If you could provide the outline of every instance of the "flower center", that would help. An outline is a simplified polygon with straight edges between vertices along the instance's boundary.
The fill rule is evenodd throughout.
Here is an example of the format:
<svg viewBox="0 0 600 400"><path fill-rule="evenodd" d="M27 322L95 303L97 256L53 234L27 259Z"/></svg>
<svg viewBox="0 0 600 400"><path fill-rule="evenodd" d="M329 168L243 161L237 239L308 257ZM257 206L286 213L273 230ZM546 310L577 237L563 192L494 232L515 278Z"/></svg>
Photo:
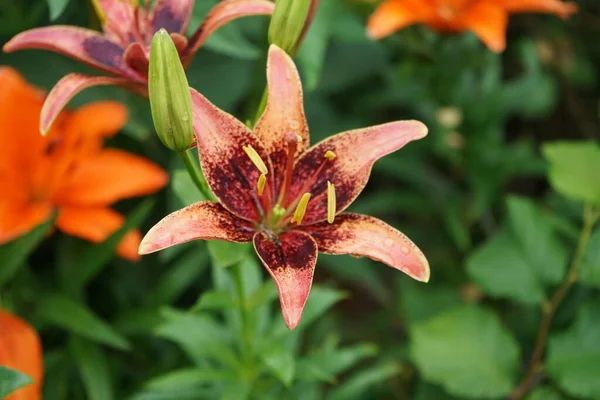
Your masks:
<svg viewBox="0 0 600 400"><path fill-rule="evenodd" d="M289 224L300 225L310 205L311 195L310 188L328 163L333 162L336 157L335 153L329 150L324 153L322 161L309 178L304 182L300 191L301 195L292 201L288 201L293 178L294 166L298 144L302 143L302 138L294 133L290 133L286 139L287 143L287 149L286 166L279 193L272 193L270 189L266 191L268 170L267 166L255 149L251 145L241 146L245 153L260 173L254 190L267 213L263 217L262 226L275 232L284 231ZM336 194L334 184L327 180L327 222L333 223L336 212ZM290 205L284 208L284 204Z"/></svg>

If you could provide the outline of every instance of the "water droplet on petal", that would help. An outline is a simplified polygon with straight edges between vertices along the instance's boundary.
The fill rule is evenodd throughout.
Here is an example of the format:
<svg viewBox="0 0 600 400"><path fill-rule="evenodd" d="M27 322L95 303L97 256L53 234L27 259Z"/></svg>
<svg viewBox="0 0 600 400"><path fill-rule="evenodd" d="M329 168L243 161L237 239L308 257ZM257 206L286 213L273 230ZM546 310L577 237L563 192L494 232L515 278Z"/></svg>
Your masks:
<svg viewBox="0 0 600 400"><path fill-rule="evenodd" d="M407 254L409 253L409 248L405 246L402 246L401 249L402 253Z"/></svg>
<svg viewBox="0 0 600 400"><path fill-rule="evenodd" d="M294 131L298 130L300 127L300 123L296 120L291 120L289 123L289 128Z"/></svg>
<svg viewBox="0 0 600 400"><path fill-rule="evenodd" d="M394 240L387 238L389 239L385 239L384 243L384 247L389 248L393 247L394 243Z"/></svg>

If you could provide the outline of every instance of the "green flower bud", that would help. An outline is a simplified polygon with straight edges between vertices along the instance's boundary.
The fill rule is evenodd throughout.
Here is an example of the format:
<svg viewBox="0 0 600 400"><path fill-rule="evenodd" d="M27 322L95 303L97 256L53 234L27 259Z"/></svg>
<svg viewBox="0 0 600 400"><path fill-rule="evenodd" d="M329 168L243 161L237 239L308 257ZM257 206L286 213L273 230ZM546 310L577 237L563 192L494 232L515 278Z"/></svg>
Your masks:
<svg viewBox="0 0 600 400"><path fill-rule="evenodd" d="M271 20L268 34L270 44L274 44L281 48L289 54L294 55L299 46L299 41L303 34L311 6L311 0L277 0L275 6Z"/></svg>
<svg viewBox="0 0 600 400"><path fill-rule="evenodd" d="M169 34L164 28L154 34L151 46L149 65L149 84L148 84L150 104L155 128L160 139L167 148L180 152L186 150L191 146L194 137L192 121L192 112L190 88L177 50Z"/></svg>

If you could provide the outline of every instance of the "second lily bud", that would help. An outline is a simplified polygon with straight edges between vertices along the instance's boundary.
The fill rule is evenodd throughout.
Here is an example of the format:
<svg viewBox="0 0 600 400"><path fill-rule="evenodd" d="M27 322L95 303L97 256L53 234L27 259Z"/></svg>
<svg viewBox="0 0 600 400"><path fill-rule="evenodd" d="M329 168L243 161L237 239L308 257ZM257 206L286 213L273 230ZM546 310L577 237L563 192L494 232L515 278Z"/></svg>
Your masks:
<svg viewBox="0 0 600 400"><path fill-rule="evenodd" d="M269 42L278 46L292 56L296 53L315 13L318 4L318 0L276 0L275 9L274 9L269 28Z"/></svg>
<svg viewBox="0 0 600 400"><path fill-rule="evenodd" d="M149 81L148 86L151 109L155 128L160 139L165 146L172 150L179 152L185 151L192 145L194 137L192 119L191 95L187 79L176 48L167 30L161 29L154 35L151 45L149 61Z"/></svg>

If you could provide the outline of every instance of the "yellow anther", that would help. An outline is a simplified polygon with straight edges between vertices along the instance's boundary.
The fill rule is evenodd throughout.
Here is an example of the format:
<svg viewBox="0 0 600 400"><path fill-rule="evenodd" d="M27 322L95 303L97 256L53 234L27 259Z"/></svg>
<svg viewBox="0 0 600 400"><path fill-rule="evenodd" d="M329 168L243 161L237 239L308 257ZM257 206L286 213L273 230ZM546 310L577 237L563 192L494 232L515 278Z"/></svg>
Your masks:
<svg viewBox="0 0 600 400"><path fill-rule="evenodd" d="M336 197L335 186L328 181L327 184L328 185L327 190L327 220L330 224L334 222L335 217L336 213Z"/></svg>
<svg viewBox="0 0 600 400"><path fill-rule="evenodd" d="M333 151L329 150L324 154L324 157L330 161L331 161L336 158L336 154Z"/></svg>
<svg viewBox="0 0 600 400"><path fill-rule="evenodd" d="M269 172L265 164L258 153L257 154L256 150L250 145L246 146L242 146L243 149L248 156L252 162L261 173L265 175Z"/></svg>
<svg viewBox="0 0 600 400"><path fill-rule="evenodd" d="M292 223L301 224L303 218L306 212L307 206L310 199L311 195L310 193L305 193L302 197L295 211L291 220L289 221Z"/></svg>
<svg viewBox="0 0 600 400"><path fill-rule="evenodd" d="M261 174L258 180L257 185L257 190L259 195L261 195L263 194L266 182L266 176L265 174Z"/></svg>
<svg viewBox="0 0 600 400"><path fill-rule="evenodd" d="M303 138L300 135L296 134L295 135L295 136L297 140L298 143L302 143L303 142Z"/></svg>

